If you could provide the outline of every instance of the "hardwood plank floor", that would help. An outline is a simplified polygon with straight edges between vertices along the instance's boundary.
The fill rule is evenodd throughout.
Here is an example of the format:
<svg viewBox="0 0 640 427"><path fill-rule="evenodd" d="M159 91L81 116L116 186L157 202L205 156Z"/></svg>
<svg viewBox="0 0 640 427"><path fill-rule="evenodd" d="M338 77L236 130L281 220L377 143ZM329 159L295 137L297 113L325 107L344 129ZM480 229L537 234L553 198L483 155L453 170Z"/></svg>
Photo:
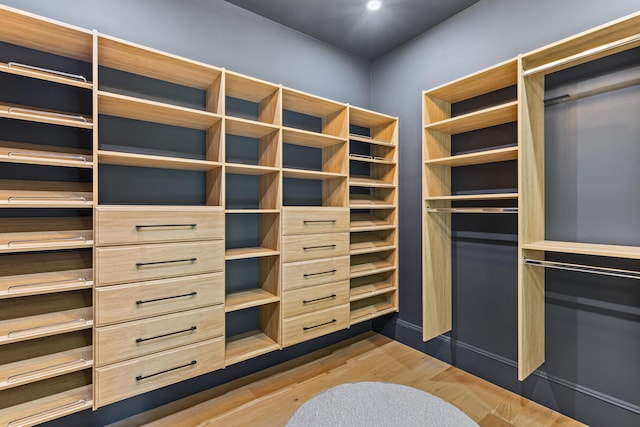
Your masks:
<svg viewBox="0 0 640 427"><path fill-rule="evenodd" d="M398 383L424 390L453 404L466 413L482 427L523 426L549 427L554 426L571 427L584 425L576 421L388 338L374 333L368 333L217 387L135 416L111 425L111 427L136 427L140 426L161 427L215 426L270 427L284 426L293 413L307 400L331 387L344 383L362 381L378 381Z"/></svg>

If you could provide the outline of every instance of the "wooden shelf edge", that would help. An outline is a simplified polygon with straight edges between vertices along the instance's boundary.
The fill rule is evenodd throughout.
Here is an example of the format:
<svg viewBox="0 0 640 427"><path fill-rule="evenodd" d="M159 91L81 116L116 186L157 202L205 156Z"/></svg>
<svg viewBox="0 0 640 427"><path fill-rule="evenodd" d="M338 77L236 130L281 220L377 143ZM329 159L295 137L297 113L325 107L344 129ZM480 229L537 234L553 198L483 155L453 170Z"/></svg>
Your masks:
<svg viewBox="0 0 640 427"><path fill-rule="evenodd" d="M355 226L357 227L351 226L350 228L350 232L352 233L356 233L370 231L377 231L392 230L396 228L396 226L392 224L386 224L388 225L366 226Z"/></svg>
<svg viewBox="0 0 640 427"><path fill-rule="evenodd" d="M55 73L56 70L50 70L53 72L46 72L45 69L40 70L40 69L33 68L28 64L21 64L12 62L6 63L0 62L0 72L3 73L16 75L55 83L87 89L92 89L93 85L92 82L65 76Z"/></svg>
<svg viewBox="0 0 640 427"><path fill-rule="evenodd" d="M349 134L349 140L356 141L376 145L384 146L394 148L397 146L392 141L382 140L372 138L361 135L353 134Z"/></svg>
<svg viewBox="0 0 640 427"><path fill-rule="evenodd" d="M299 169L285 168L282 170L283 174L283 178L300 179L316 180L339 179L347 179L347 174L334 173L330 172L315 171Z"/></svg>
<svg viewBox="0 0 640 427"><path fill-rule="evenodd" d="M39 295L91 288L93 287L93 269L89 268L87 269L65 270L46 273L34 273L30 274L6 276L0 277L0 299L5 299L26 296Z"/></svg>
<svg viewBox="0 0 640 427"><path fill-rule="evenodd" d="M396 246L392 244L388 244L390 245L382 246L373 246L364 248L356 249L350 249L350 255L360 255L364 254L391 251L396 249Z"/></svg>
<svg viewBox="0 0 640 427"><path fill-rule="evenodd" d="M93 122L91 117L79 114L45 110L40 108L36 108L28 106L9 104L0 104L0 118L4 118L29 121L33 122L64 126L87 129L93 129Z"/></svg>
<svg viewBox="0 0 640 427"><path fill-rule="evenodd" d="M227 295L225 299L225 312L231 312L248 308L255 307L272 303L279 302L280 298L276 295L270 293L262 289L252 289L250 290L237 292Z"/></svg>
<svg viewBox="0 0 640 427"><path fill-rule="evenodd" d="M493 200L514 199L518 199L518 193L488 193L484 194L459 195L441 196L436 196L428 197L424 200L429 201L472 201Z"/></svg>
<svg viewBox="0 0 640 427"><path fill-rule="evenodd" d="M280 251L268 248L262 247L252 247L248 248L244 248L228 249L225 252L225 260L247 259L252 258L275 256L280 255Z"/></svg>
<svg viewBox="0 0 640 427"><path fill-rule="evenodd" d="M476 165L506 161L515 160L517 159L519 150L517 146L507 148L487 150L484 151L446 157L429 160L425 162L425 165L434 165L455 167L462 166Z"/></svg>
<svg viewBox="0 0 640 427"><path fill-rule="evenodd" d="M393 265L382 267L374 269L364 270L351 269L350 278L356 278L368 276L395 270L397 266Z"/></svg>
<svg viewBox="0 0 640 427"><path fill-rule="evenodd" d="M427 130L433 130L450 134L457 134L490 127L512 122L517 121L518 102L514 101L496 106L465 114L429 124L424 127Z"/></svg>
<svg viewBox="0 0 640 427"><path fill-rule="evenodd" d="M179 170L202 171L210 171L222 167L222 163L202 160L163 156L131 153L105 150L98 150L99 163L137 167L143 167L167 169Z"/></svg>
<svg viewBox="0 0 640 427"><path fill-rule="evenodd" d="M640 247L632 246L597 244L557 241L553 241L545 240L521 245L524 250L535 250L548 252L552 252L610 257L630 259L640 259Z"/></svg>
<svg viewBox="0 0 640 427"><path fill-rule="evenodd" d="M397 290L397 287L391 284L386 287L380 288L374 291L369 291L358 293L353 292L355 288L351 288L350 301L351 302L362 300L371 297L384 294L393 292Z"/></svg>
<svg viewBox="0 0 640 427"><path fill-rule="evenodd" d="M261 331L253 331L248 333L228 338L226 343L225 366L227 366L271 352L280 349L280 345L273 340Z"/></svg>
<svg viewBox="0 0 640 427"><path fill-rule="evenodd" d="M27 164L38 165L93 169L93 153L89 150L73 149L64 147L6 141L0 141L0 162L5 163Z"/></svg>
<svg viewBox="0 0 640 427"><path fill-rule="evenodd" d="M368 313L364 315L359 315L357 314L359 310L352 311L350 318L350 324L351 326L355 324L359 323L388 314L398 311L395 307L391 306L390 307L378 310L374 312L369 312L366 307L360 310L366 311Z"/></svg>

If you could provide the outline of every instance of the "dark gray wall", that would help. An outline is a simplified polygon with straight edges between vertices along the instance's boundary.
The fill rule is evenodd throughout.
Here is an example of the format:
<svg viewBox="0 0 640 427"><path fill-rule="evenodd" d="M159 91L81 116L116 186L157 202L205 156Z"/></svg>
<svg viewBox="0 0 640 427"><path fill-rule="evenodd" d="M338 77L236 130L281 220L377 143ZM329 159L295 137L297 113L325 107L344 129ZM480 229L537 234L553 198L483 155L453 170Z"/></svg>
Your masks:
<svg viewBox="0 0 640 427"><path fill-rule="evenodd" d="M29 0L2 0L0 3L88 29L96 29L103 33L203 62L332 99L367 108L370 102L370 76L369 61L358 58L276 23L221 0L59 0L51 1Z"/></svg>
<svg viewBox="0 0 640 427"><path fill-rule="evenodd" d="M640 338L640 298L636 283L604 280L600 277L552 272L547 272L547 361L538 374L521 383L517 381L517 228L514 222L478 218L454 219L453 266L454 329L452 333L426 343L421 340L421 307L414 302L421 300L421 239L418 230L421 222L421 92L552 42L637 11L640 7L637 0L484 0L372 63L372 109L400 117L400 287L400 313L395 322L375 322L374 327L414 347L441 358L493 382L595 426L640 426L640 368L637 357ZM630 131L627 126L602 138L604 130L615 130L615 124L597 125L600 138L588 140L589 153L571 146L562 148L567 162L588 161L587 168L562 170L567 165L555 159L555 177L574 177L557 188L547 188L547 200L563 200L567 208L547 210L553 233L567 235L621 238L637 243L637 200L629 202L630 197L637 194L637 168L615 171L605 182L618 188L622 176L633 180L624 186L626 209L619 209L620 198L607 193L606 201L591 211L588 206L578 206L582 216L565 217L571 202L567 190L577 190L584 195L590 190L584 185L595 180L589 176L589 164L595 166L606 152L601 144L611 145L619 135L627 134L627 142L615 144L625 150L619 161L637 161L640 156L637 136L629 138L637 127L637 121ZM594 228L591 221L611 215L622 220L611 221L615 232ZM628 105L627 119L638 111L636 101ZM581 221L580 230L567 230L565 225ZM583 110L580 117L587 118L596 110ZM561 114L551 120L564 124ZM577 178L571 173L577 170L582 174ZM573 258L572 262L590 262ZM595 193L588 201L594 204ZM636 221L628 228L632 216ZM607 111L605 103L599 111ZM562 126L554 132L564 132Z"/></svg>

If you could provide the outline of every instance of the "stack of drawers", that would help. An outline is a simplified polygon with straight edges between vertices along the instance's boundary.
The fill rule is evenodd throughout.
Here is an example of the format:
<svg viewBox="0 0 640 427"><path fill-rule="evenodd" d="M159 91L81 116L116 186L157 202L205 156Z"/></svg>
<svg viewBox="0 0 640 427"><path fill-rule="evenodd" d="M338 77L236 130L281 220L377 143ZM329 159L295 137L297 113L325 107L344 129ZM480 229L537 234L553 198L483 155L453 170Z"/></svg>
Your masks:
<svg viewBox="0 0 640 427"><path fill-rule="evenodd" d="M349 229L350 223L349 210L345 208L320 208L284 207L283 212L282 267L282 343L283 347L292 345L349 327L349 276L350 272L349 249Z"/></svg>
<svg viewBox="0 0 640 427"><path fill-rule="evenodd" d="M95 403L98 407L221 368L224 364L224 216L222 209L207 207L163 207L103 206L97 209L96 287L96 304Z"/></svg>

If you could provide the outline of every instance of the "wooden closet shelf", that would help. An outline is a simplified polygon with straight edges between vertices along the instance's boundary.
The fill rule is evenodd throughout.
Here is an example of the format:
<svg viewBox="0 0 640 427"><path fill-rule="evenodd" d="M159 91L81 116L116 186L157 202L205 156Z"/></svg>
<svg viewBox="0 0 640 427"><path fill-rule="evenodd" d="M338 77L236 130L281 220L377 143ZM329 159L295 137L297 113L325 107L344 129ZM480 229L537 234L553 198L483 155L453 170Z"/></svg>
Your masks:
<svg viewBox="0 0 640 427"><path fill-rule="evenodd" d="M518 193L487 193L483 194L458 195L440 196L434 196L428 197L424 200L431 201L472 201L493 200L514 199L518 199Z"/></svg>
<svg viewBox="0 0 640 427"><path fill-rule="evenodd" d="M391 148L395 148L397 146L393 142L385 140L377 139L372 138L367 136L355 134L349 134L349 140L354 141L361 142L374 145L383 146Z"/></svg>
<svg viewBox="0 0 640 427"><path fill-rule="evenodd" d="M392 292L396 290L396 286L388 281L382 281L355 286L352 280L352 286L350 290L350 301L356 301L368 298L373 296L380 295Z"/></svg>
<svg viewBox="0 0 640 427"><path fill-rule="evenodd" d="M207 130L217 123L221 121L221 115L205 111L187 108L169 104L146 100L128 96L99 91L98 96L99 113L102 114L126 118L169 125L202 130Z"/></svg>
<svg viewBox="0 0 640 427"><path fill-rule="evenodd" d="M536 250L548 252L589 255L631 259L640 259L640 247L636 246L609 245L603 244L581 243L575 242L553 241L544 240L521 245L524 250Z"/></svg>
<svg viewBox="0 0 640 427"><path fill-rule="evenodd" d="M0 118L4 118L29 121L34 122L72 127L88 129L93 129L93 122L91 117L79 114L47 110L27 106L12 104L0 104Z"/></svg>
<svg viewBox="0 0 640 427"><path fill-rule="evenodd" d="M358 255L362 254L388 251L396 249L396 247L394 244L387 241L371 241L367 242L363 241L362 242L352 243L350 245L350 255Z"/></svg>
<svg viewBox="0 0 640 427"><path fill-rule="evenodd" d="M3 365L0 365L0 390L7 389L42 380L55 377L89 368L93 366L93 353L92 346L88 346L62 352L20 361Z"/></svg>
<svg viewBox="0 0 640 427"><path fill-rule="evenodd" d="M50 70L25 64L14 62L10 62L6 63L0 62L0 72L3 73L16 75L72 86L88 89L93 89L93 84L80 75L75 76L75 75L56 70Z"/></svg>
<svg viewBox="0 0 640 427"><path fill-rule="evenodd" d="M225 134L237 135L252 138L260 138L278 131L280 128L278 126L262 122L227 116L225 118Z"/></svg>
<svg viewBox="0 0 640 427"><path fill-rule="evenodd" d="M230 214L279 214L281 210L277 209L227 209L226 208L225 213Z"/></svg>
<svg viewBox="0 0 640 427"><path fill-rule="evenodd" d="M80 168L93 168L93 156L91 151L64 147L24 143L9 141L0 141L0 162L52 166L56 166Z"/></svg>
<svg viewBox="0 0 640 427"><path fill-rule="evenodd" d="M328 172L286 168L288 169L282 169L284 178L304 179L309 180L316 180L339 179L347 179L347 174Z"/></svg>
<svg viewBox="0 0 640 427"><path fill-rule="evenodd" d="M509 147L507 148L497 149L452 156L448 157L438 158L426 161L425 165L437 165L454 167L492 163L505 161L516 160L518 157L518 147Z"/></svg>
<svg viewBox="0 0 640 427"><path fill-rule="evenodd" d="M91 288L93 287L93 269L85 269L56 271L50 272L8 276L0 276L0 299L34 295L38 295Z"/></svg>
<svg viewBox="0 0 640 427"><path fill-rule="evenodd" d="M216 67L192 60L174 55L102 34L98 34L98 65L107 67L185 86L206 90L221 78L222 70Z"/></svg>
<svg viewBox="0 0 640 427"><path fill-rule="evenodd" d="M225 252L225 260L231 260L264 257L272 256L276 256L280 254L278 250L262 247L250 247L246 248L227 249Z"/></svg>
<svg viewBox="0 0 640 427"><path fill-rule="evenodd" d="M174 157L151 155L140 154L112 151L98 150L98 158L100 163L106 164L130 166L180 170L199 171L208 171L216 169L222 166L220 162Z"/></svg>
<svg viewBox="0 0 640 427"><path fill-rule="evenodd" d="M263 289L252 289L244 291L227 294L225 300L225 312L230 312L263 305L280 301L279 297Z"/></svg>
<svg viewBox="0 0 640 427"><path fill-rule="evenodd" d="M329 147L338 144L342 144L347 142L347 139L330 135L293 128L285 127L283 130L283 143L319 148Z"/></svg>
<svg viewBox="0 0 640 427"><path fill-rule="evenodd" d="M353 106L349 106L349 123L357 126L370 127L381 126L393 123L398 118L376 112Z"/></svg>
<svg viewBox="0 0 640 427"><path fill-rule="evenodd" d="M265 99L273 95L279 91L280 86L275 84L258 79L233 72L227 70L225 73L225 95L231 97L245 100L256 103L259 103Z"/></svg>
<svg viewBox="0 0 640 427"><path fill-rule="evenodd" d="M350 232L362 232L369 231L386 230L395 229L395 225L386 220L384 220L374 216L364 214L362 215L356 215L352 214L350 225Z"/></svg>
<svg viewBox="0 0 640 427"><path fill-rule="evenodd" d="M363 277L385 272L392 271L396 269L395 265L392 262L383 260L374 261L351 265L350 273L350 277L353 278Z"/></svg>
<svg viewBox="0 0 640 427"><path fill-rule="evenodd" d="M60 334L68 332L86 329L91 329L93 325L93 307L82 308L50 313L0 321L0 345L27 340Z"/></svg>
<svg viewBox="0 0 640 427"><path fill-rule="evenodd" d="M516 101L470 113L433 123L426 125L424 129L433 130L449 134L457 134L490 127L512 122L517 121L518 109L518 103Z"/></svg>
<svg viewBox="0 0 640 427"><path fill-rule="evenodd" d="M64 231L40 231L26 232L4 233L0 233L0 253L13 253L26 252L71 249L89 248L93 246L93 230L66 230Z"/></svg>
<svg viewBox="0 0 640 427"><path fill-rule="evenodd" d="M395 207L394 203L379 199L367 194L350 194L350 209L390 209Z"/></svg>
<svg viewBox="0 0 640 427"><path fill-rule="evenodd" d="M0 208L16 208L23 207L32 208L36 207L45 208L89 208L93 207L93 195L90 183L79 183L63 182L20 180L0 180Z"/></svg>
<svg viewBox="0 0 640 427"><path fill-rule="evenodd" d="M318 117L325 117L346 109L347 105L329 99L306 93L291 88L283 87L282 94L282 107L283 109Z"/></svg>
<svg viewBox="0 0 640 427"><path fill-rule="evenodd" d="M350 325L352 325L381 316L387 314L392 313L397 311L394 305L388 302L378 302L378 303L366 306L350 311Z"/></svg>
<svg viewBox="0 0 640 427"><path fill-rule="evenodd" d="M276 167L255 165L241 164L225 163L225 172L230 174L253 175L263 175L273 173L277 173L281 170Z"/></svg>
<svg viewBox="0 0 640 427"><path fill-rule="evenodd" d="M262 331L257 330L236 336L229 337L226 342L225 365L227 366L276 350L280 349L280 345L268 336Z"/></svg>
<svg viewBox="0 0 640 427"><path fill-rule="evenodd" d="M354 161L370 163L376 164L391 165L396 165L396 161L391 159L378 158L365 155L349 154L349 160Z"/></svg>
<svg viewBox="0 0 640 427"><path fill-rule="evenodd" d="M349 181L349 185L353 187L360 187L383 188L394 188L396 187L395 183L391 182L387 182L382 180L364 176L351 175Z"/></svg>
<svg viewBox="0 0 640 427"><path fill-rule="evenodd" d="M27 427L42 423L93 407L93 389L92 385L87 385L82 387L70 390L0 410L0 425L14 427Z"/></svg>

